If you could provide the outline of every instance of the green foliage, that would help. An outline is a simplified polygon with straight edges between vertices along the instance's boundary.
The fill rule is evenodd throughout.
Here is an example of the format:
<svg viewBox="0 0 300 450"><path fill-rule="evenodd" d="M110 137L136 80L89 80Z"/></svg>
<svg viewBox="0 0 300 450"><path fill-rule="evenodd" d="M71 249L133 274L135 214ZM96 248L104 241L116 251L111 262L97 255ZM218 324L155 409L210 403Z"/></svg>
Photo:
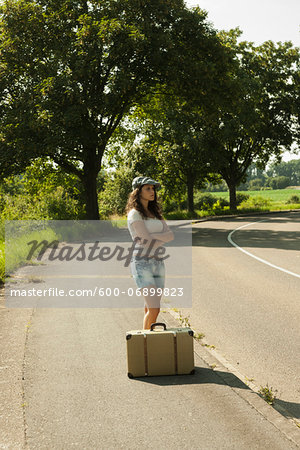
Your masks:
<svg viewBox="0 0 300 450"><path fill-rule="evenodd" d="M249 197L248 199L241 202L240 207L242 209L267 209L271 204L270 200L267 199L260 196L252 196L254 197Z"/></svg>
<svg viewBox="0 0 300 450"><path fill-rule="evenodd" d="M42 1L6 1L0 5L1 50L0 117L0 171L6 176L11 173L20 173L25 165L37 157L49 156L67 172L78 176L83 185L88 219L98 219L96 179L107 147L118 127L132 108L144 103L147 95L160 86L185 94L192 92L195 100L211 103L206 91L216 89L210 78L219 79L224 71L227 52L206 20L206 14L198 8L188 10L180 0L160 0L144 2L133 0L121 1L109 0L101 2L76 0ZM195 90L195 70L200 76L198 82L202 88ZM127 126L124 120L123 129Z"/></svg>
<svg viewBox="0 0 300 450"><path fill-rule="evenodd" d="M231 190L235 190L238 185L246 180L246 172L251 163L255 163L261 170L273 155L279 161L283 150L290 150L299 133L299 123L297 119L298 98L297 75L299 60L299 48L294 48L290 42L276 43L270 41L264 42L260 47L248 42L238 42L239 32L232 29L229 33L221 33L225 42L233 51L235 58L236 64L232 74L232 92L227 104L220 108L220 115L207 129L207 141L212 151L213 161L212 166L223 178ZM231 204L231 210L235 209L236 205ZM234 195L230 200L234 204Z"/></svg>
<svg viewBox="0 0 300 450"><path fill-rule="evenodd" d="M79 219L84 217L84 206L82 203L82 193L81 186L78 179L75 175L65 173L58 167L48 160L36 159L20 176L11 176L3 180L0 186L0 216L4 219L12 220L41 219L54 219L58 220L69 219Z"/></svg>
<svg viewBox="0 0 300 450"><path fill-rule="evenodd" d="M273 391L273 388L268 386L268 383L265 387L261 386L259 390L259 393L260 395L268 404L273 405L275 401L276 397L275 394L277 391L278 390Z"/></svg>
<svg viewBox="0 0 300 450"><path fill-rule="evenodd" d="M208 192L226 192L228 191L228 187L225 182L224 179L223 181L219 175L220 179L218 184L215 184L211 182L207 182L205 186L205 191Z"/></svg>
<svg viewBox="0 0 300 450"><path fill-rule="evenodd" d="M0 241L0 284L4 282L5 272L5 246L3 241Z"/></svg>
<svg viewBox="0 0 300 450"><path fill-rule="evenodd" d="M211 209L215 206L215 209L221 209L227 206L229 206L229 202L223 198L217 198L217 197L210 194L196 194L195 199L195 208L201 210L207 210Z"/></svg>
<svg viewBox="0 0 300 450"><path fill-rule="evenodd" d="M197 214L195 212L183 211L177 210L179 211L174 211L167 213L164 214L164 217L169 220L184 220L195 219L196 216L197 218Z"/></svg>
<svg viewBox="0 0 300 450"><path fill-rule="evenodd" d="M31 165L27 166L25 171L21 177L21 183L23 192L33 197L40 195L47 196L53 192L58 187L63 187L66 194L79 201L82 200L83 193L83 189L79 179L76 175L68 173L50 159L46 159L38 158L31 163Z"/></svg>
<svg viewBox="0 0 300 450"><path fill-rule="evenodd" d="M104 185L104 189L99 195L99 210L101 218L106 218L110 216L115 214L122 215L124 214L129 194L132 190L132 181L136 176L140 175L131 169L127 168L121 168L107 175L107 178Z"/></svg>
<svg viewBox="0 0 300 450"><path fill-rule="evenodd" d="M285 203L290 204L296 204L300 203L300 197L296 195L292 195L288 201Z"/></svg>
<svg viewBox="0 0 300 450"><path fill-rule="evenodd" d="M249 181L249 190L261 190L261 189L263 186L263 180L258 178L256 178Z"/></svg>
<svg viewBox="0 0 300 450"><path fill-rule="evenodd" d="M183 196L180 197L182 198L177 200L170 196L165 196L165 198L163 202L163 210L166 214L167 213L174 211L185 209L187 208L187 201L185 197Z"/></svg>
<svg viewBox="0 0 300 450"><path fill-rule="evenodd" d="M5 259L5 270L7 274L11 274L15 269L24 264L28 264L27 258L28 254L28 243L32 240L42 241L44 239L50 242L58 238L57 237L53 230L48 228L46 228L36 231L29 231L27 234L26 232L19 236L14 236L13 240L10 240L7 244ZM37 255L40 250L41 249L37 249L34 254L33 258Z"/></svg>
<svg viewBox="0 0 300 450"><path fill-rule="evenodd" d="M267 181L268 186L272 188L273 189L283 189L290 185L290 178L286 176L276 176L278 177L270 178Z"/></svg>
<svg viewBox="0 0 300 450"><path fill-rule="evenodd" d="M236 201L238 206L239 205L243 202L248 200L251 197L249 196L251 195L240 192L237 192L236 197Z"/></svg>
<svg viewBox="0 0 300 450"><path fill-rule="evenodd" d="M285 176L289 178L290 180L289 185L294 186L300 185L300 159L296 159L286 162L282 162L278 164L275 163L271 164L267 171L267 175L271 178L273 178L279 176Z"/></svg>
<svg viewBox="0 0 300 450"><path fill-rule="evenodd" d="M4 196L4 206L1 213L2 219L11 220L33 220L38 219L65 220L78 219L80 216L80 209L77 201L69 196L65 191L63 187L57 187L54 191L45 196L40 195L36 196L32 196L27 194L20 194L15 196L7 195Z"/></svg>

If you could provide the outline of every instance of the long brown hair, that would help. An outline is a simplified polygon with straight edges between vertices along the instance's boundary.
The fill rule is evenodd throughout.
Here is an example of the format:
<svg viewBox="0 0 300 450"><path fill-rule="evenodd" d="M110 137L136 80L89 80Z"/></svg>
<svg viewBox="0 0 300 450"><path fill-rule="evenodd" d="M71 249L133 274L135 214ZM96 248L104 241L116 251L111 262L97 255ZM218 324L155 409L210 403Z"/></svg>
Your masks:
<svg viewBox="0 0 300 450"><path fill-rule="evenodd" d="M135 209L141 213L143 218L147 219L148 217L144 208L140 200L140 195L143 184L132 191L129 196L127 204L125 210L127 215L131 209ZM158 201L156 189L154 189L155 195L154 200L150 201L149 200L148 207L149 211L158 219L162 220L163 219L161 207Z"/></svg>

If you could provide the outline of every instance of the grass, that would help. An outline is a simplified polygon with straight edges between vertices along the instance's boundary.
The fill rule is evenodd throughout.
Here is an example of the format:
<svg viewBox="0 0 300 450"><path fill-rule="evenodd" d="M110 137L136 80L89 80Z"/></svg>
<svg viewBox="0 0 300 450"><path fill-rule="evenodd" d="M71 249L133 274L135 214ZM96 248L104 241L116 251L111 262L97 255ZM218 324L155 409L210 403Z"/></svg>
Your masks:
<svg viewBox="0 0 300 450"><path fill-rule="evenodd" d="M283 206L282 204L284 204L294 195L300 196L300 191L293 189L283 189L279 190L272 190L250 191L237 191L252 197L256 197L258 196L271 201L274 205ZM216 197L223 198L229 201L229 192L211 192L210 194ZM300 207L300 205L297 206Z"/></svg>
<svg viewBox="0 0 300 450"><path fill-rule="evenodd" d="M0 284L4 282L5 270L5 252L4 254L5 246L3 241L1 242L0 243Z"/></svg>
<svg viewBox="0 0 300 450"><path fill-rule="evenodd" d="M268 386L268 383L265 387L261 386L259 390L259 393L260 395L268 404L273 405L276 399L275 392L277 392L277 390L273 391L273 388Z"/></svg>
<svg viewBox="0 0 300 450"><path fill-rule="evenodd" d="M28 247L28 242L35 239L38 241L47 240L50 242L57 238L57 237L53 230L45 228L45 229L38 231L29 232L17 237L14 236L13 239L6 242L7 246L5 256L5 242L0 240L0 284L4 283L5 275L10 273L22 265L27 263ZM40 247L35 253L36 254L40 251Z"/></svg>
<svg viewBox="0 0 300 450"><path fill-rule="evenodd" d="M228 215L239 213L248 213L266 211L271 211L295 209L300 209L300 203L287 203L291 198L293 196L298 196L300 199L300 191L293 189L283 189L281 190L247 191L237 191L249 196L249 199L238 206L237 211L232 211L227 207L221 208L216 204L210 208L203 210L197 210L193 213L189 213L188 211L184 210L173 211L165 214L166 219L172 220L173 219L192 219L201 218L209 216ZM229 192L216 192L206 193L206 192L202 194L210 195L216 198L220 198L229 201Z"/></svg>

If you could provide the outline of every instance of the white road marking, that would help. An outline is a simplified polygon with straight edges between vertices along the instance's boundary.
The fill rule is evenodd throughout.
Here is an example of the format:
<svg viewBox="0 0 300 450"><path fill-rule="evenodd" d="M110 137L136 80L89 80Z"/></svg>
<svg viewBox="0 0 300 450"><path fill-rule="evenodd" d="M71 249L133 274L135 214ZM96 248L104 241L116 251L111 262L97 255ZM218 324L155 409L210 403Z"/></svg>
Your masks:
<svg viewBox="0 0 300 450"><path fill-rule="evenodd" d="M258 257L239 246L232 240L232 235L237 231L241 229L252 225L257 223L266 221L266 219L264 219L241 226L233 230L228 234L227 239L231 245L232 245L242 252L255 259L271 267L298 278L300 278L300 275L273 264L263 259Z"/></svg>

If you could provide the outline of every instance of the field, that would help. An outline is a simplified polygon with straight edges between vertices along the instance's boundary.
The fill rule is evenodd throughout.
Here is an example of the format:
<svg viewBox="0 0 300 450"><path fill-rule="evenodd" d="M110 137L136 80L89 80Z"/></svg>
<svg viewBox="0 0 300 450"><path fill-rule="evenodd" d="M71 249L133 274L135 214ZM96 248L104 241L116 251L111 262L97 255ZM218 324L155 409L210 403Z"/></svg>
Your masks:
<svg viewBox="0 0 300 450"><path fill-rule="evenodd" d="M297 196L300 200L300 190L294 189L284 189L280 190L245 191L237 191L237 195L239 193L245 194L249 196L248 200L242 202L237 208L239 214L263 211L270 211L294 209L300 209L300 202L294 199L292 203L288 202L291 198ZM229 206L222 206L220 203L220 199L229 202L229 192L203 192L201 193L198 191L195 196L195 206L198 203L201 196L215 197L219 201L212 206L204 205L199 210L196 206L194 214L183 209L166 213L164 215L166 219L174 220L179 219L190 219L218 215L228 215L236 213L230 210Z"/></svg>
<svg viewBox="0 0 300 450"><path fill-rule="evenodd" d="M283 202L284 203L289 200L291 196L296 195L300 198L300 190L292 189L282 189L280 190L272 190L250 191L237 191L239 192L250 195L251 197L258 196L265 198L263 199L268 199L275 203L279 204ZM227 192L211 192L211 195L229 200L229 193Z"/></svg>

